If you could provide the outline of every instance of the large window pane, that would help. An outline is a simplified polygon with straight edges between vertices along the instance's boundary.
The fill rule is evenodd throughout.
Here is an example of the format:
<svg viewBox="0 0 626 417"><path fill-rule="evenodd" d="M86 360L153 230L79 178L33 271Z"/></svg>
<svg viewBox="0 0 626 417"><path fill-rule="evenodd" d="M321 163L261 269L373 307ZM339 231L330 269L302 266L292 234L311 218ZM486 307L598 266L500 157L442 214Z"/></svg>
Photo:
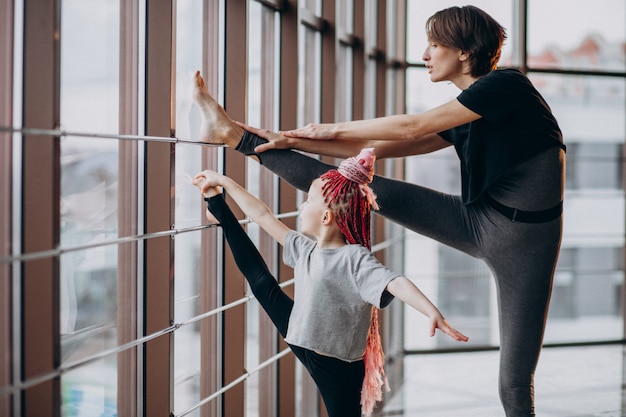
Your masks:
<svg viewBox="0 0 626 417"><path fill-rule="evenodd" d="M528 0L528 46L529 66L539 68L580 69L593 70L626 71L626 65L624 60L626 36L626 3L622 0L573 1L567 0Z"/></svg>
<svg viewBox="0 0 626 417"><path fill-rule="evenodd" d="M337 62L336 66L337 70L336 89L336 120L341 121L350 120L352 115L352 92L355 87L352 74L353 74L354 46L339 42L336 53L336 58ZM353 33L353 1L343 1L337 3L337 23L339 35Z"/></svg>
<svg viewBox="0 0 626 417"><path fill-rule="evenodd" d="M96 0L69 0L62 2L61 59L61 123L63 128L70 131L106 133L118 134L119 88L119 1L115 0L100 1Z"/></svg>
<svg viewBox="0 0 626 417"><path fill-rule="evenodd" d="M626 134L626 82L624 78L610 77L531 74L531 79L547 100L559 122L567 147L567 164L563 243L556 274L548 324L545 338L547 342L585 341L622 338L623 319L620 313L622 306L624 227L623 150Z"/></svg>
<svg viewBox="0 0 626 417"><path fill-rule="evenodd" d="M62 2L61 61L61 127L67 131L117 134L119 110L119 1L84 1L71 0ZM73 247L117 238L118 140L65 137L61 139L61 247ZM117 281L117 245L111 245L87 250L70 252L60 258L61 284L61 338L62 360L70 362L112 347L116 345ZM117 379L116 356L95 364L79 368L62 379L63 405L67 415L113 415L116 411L116 387Z"/></svg>

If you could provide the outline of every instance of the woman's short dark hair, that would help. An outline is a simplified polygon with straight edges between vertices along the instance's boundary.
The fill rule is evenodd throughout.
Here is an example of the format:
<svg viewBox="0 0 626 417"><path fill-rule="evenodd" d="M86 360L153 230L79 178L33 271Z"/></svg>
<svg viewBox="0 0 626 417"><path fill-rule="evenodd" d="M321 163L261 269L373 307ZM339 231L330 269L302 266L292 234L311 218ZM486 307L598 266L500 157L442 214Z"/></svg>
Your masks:
<svg viewBox="0 0 626 417"><path fill-rule="evenodd" d="M484 11L474 6L467 6L459 7L455 6L440 11L431 16L426 23L426 32L429 40L437 43L443 46L457 48L469 54L469 60L471 71L471 75L477 77L482 76L495 69L500 58L503 43L506 38L506 31L500 24Z"/></svg>

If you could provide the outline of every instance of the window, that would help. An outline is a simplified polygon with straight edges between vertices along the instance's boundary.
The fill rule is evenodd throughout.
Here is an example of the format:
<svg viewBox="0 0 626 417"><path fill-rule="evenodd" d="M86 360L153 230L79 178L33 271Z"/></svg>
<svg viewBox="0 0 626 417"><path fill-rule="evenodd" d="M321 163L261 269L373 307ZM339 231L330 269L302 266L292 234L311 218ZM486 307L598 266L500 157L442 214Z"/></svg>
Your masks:
<svg viewBox="0 0 626 417"><path fill-rule="evenodd" d="M546 343L567 341L616 340L623 338L623 317L617 313L622 307L623 269L621 263L624 245L624 160L623 155L626 136L626 10L623 1L609 0L599 3L583 2L574 7L565 0L540 1L530 0L517 4L487 0L473 3L489 13L508 30L500 66L506 67L516 65L528 69L528 76L548 102L560 125L567 148L567 162L562 253L557 268L550 318L545 337ZM406 269L422 284L437 294L435 302L459 312L480 335L471 339L469 344L498 345L497 312L492 279L486 280L490 272L476 267L474 259L467 259L417 235L409 234L406 251L417 250L434 256L435 260L421 265L412 263L408 256ZM436 11L457 4L408 0L407 60L410 64L407 70L407 113L421 112L456 97L459 92L454 85L430 82L420 58L426 43L423 23ZM453 150L446 149L432 154L407 158L407 180L447 192L460 194L458 159ZM404 346L411 349L440 346L433 342L410 336ZM454 294L471 294L467 305ZM526 20L520 12L528 8L527 27L520 27ZM413 326L411 313L406 308L407 326ZM592 300L581 297L583 293L594 294ZM488 306L487 310L476 310L476 306ZM589 330L597 325L602 331ZM527 39L519 38L526 32ZM602 298L605 304L596 302Z"/></svg>

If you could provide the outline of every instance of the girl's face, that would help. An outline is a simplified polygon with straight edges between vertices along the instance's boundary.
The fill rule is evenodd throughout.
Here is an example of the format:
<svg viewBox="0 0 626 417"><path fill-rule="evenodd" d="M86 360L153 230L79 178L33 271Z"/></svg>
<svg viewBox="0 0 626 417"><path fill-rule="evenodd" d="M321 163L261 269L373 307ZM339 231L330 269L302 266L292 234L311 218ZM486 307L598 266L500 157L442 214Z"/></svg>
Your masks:
<svg viewBox="0 0 626 417"><path fill-rule="evenodd" d="M453 82L464 75L465 71L466 54L462 51L456 48L447 47L437 44L434 40L429 40L428 45L423 55L423 59L425 62L432 82L447 81Z"/></svg>
<svg viewBox="0 0 626 417"><path fill-rule="evenodd" d="M325 202L322 192L322 180L318 178L319 179L314 180L309 189L307 196L307 200L301 204L299 217L301 222L303 233L314 237L318 237L325 213L330 211Z"/></svg>

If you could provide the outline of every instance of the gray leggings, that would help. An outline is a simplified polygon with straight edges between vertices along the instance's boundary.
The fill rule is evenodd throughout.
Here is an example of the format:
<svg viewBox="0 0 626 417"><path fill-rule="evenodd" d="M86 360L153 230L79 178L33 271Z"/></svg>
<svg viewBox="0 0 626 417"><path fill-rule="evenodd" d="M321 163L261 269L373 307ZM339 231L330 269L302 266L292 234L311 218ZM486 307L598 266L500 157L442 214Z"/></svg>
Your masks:
<svg viewBox="0 0 626 417"><path fill-rule="evenodd" d="M466 205L462 203L460 196L446 194L406 182L376 176L371 185L380 207L379 214L411 230L480 259L487 264L495 278L497 290L500 328L500 397L507 417L535 416L534 405L533 378L542 344L554 272L560 247L562 228L562 218L539 224L512 222L482 200ZM333 166L294 151L284 150L271 150L257 155L261 164L300 190L307 191L311 182ZM553 195L562 189L563 162L556 150L553 159L551 176L540 175L550 193L530 187L533 195L521 196L521 200L532 199L532 203L540 207L545 199L545 207L551 207L560 195ZM500 200L506 203L506 190L516 190L512 200L520 199L520 188L511 183L518 179L525 182L524 176L518 173L507 179L504 186L494 191ZM251 156L255 146L267 141L246 131L237 150ZM531 164L527 169L530 177L539 170Z"/></svg>

